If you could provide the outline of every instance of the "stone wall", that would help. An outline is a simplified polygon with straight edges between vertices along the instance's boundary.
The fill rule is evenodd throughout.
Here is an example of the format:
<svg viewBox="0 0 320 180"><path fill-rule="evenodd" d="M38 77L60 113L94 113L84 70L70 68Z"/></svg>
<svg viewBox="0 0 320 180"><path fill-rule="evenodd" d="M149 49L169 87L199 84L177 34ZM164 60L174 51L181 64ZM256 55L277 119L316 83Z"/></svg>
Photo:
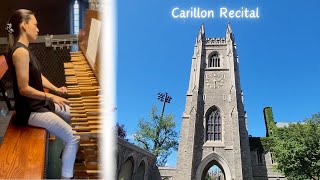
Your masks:
<svg viewBox="0 0 320 180"><path fill-rule="evenodd" d="M160 174L157 166L156 165L156 157L151 153L129 142L118 137L117 141L118 149L116 155L117 153L117 158L116 179L119 180L124 180L128 179L137 180L160 180Z"/></svg>

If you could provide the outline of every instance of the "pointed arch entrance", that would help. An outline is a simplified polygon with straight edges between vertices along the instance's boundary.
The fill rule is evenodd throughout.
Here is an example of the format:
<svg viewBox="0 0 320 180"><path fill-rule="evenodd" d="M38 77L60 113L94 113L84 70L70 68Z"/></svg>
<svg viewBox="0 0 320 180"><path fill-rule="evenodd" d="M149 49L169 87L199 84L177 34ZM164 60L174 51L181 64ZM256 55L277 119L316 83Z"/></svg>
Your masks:
<svg viewBox="0 0 320 180"><path fill-rule="evenodd" d="M196 180L204 180L207 172L211 167L215 165L219 167L221 170L224 176L225 180L232 180L232 176L230 168L225 159L223 158L219 155L215 153L211 153L211 154L204 158L201 162L197 170L196 175Z"/></svg>

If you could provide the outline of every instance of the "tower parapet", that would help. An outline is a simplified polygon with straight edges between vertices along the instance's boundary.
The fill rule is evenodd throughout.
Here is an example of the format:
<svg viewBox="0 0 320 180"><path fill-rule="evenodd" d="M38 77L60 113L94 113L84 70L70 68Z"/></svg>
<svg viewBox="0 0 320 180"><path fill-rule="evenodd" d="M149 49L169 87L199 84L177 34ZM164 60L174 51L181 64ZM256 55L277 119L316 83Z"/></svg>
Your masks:
<svg viewBox="0 0 320 180"><path fill-rule="evenodd" d="M206 45L226 45L227 43L226 42L226 38L206 38Z"/></svg>

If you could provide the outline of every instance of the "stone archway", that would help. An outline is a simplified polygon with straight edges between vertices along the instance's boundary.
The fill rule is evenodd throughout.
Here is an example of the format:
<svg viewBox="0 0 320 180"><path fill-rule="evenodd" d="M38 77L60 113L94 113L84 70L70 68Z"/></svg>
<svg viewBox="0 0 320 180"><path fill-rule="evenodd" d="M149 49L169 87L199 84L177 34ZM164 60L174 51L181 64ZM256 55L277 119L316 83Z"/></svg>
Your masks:
<svg viewBox="0 0 320 180"><path fill-rule="evenodd" d="M140 165L138 167L135 177L136 180L144 180L145 176L145 168L146 170L145 162L143 161L141 161Z"/></svg>
<svg viewBox="0 0 320 180"><path fill-rule="evenodd" d="M134 162L132 157L128 158L122 166L119 173L118 178L118 180L132 180L133 178Z"/></svg>
<svg viewBox="0 0 320 180"><path fill-rule="evenodd" d="M212 179L225 180L225 174L223 168L221 166L217 161L214 160L210 162L205 168L202 174L201 179L202 180Z"/></svg>
<svg viewBox="0 0 320 180"><path fill-rule="evenodd" d="M232 176L230 168L225 159L223 158L219 155L215 153L212 153L203 159L198 167L196 174L196 180L202 180L205 175L205 174L209 169L211 166L215 165L219 167L223 172L225 179L226 180L232 180Z"/></svg>

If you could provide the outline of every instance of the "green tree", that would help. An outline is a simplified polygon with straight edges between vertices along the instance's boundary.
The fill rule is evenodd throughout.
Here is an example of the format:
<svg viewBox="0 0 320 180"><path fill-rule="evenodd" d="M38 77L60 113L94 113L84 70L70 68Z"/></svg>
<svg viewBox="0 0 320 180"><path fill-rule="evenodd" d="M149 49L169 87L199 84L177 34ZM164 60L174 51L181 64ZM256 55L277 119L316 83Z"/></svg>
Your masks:
<svg viewBox="0 0 320 180"><path fill-rule="evenodd" d="M319 180L320 176L320 113L314 115L310 118L306 119L304 123L290 124L289 126L281 128L277 128L274 133L272 138L273 140L273 144L271 149L275 157L276 164L276 168L282 172L289 179L301 180L308 179Z"/></svg>
<svg viewBox="0 0 320 180"><path fill-rule="evenodd" d="M160 116L158 114L156 106L153 106L150 115L150 119L147 120L143 119L139 120L138 129L135 134L134 138L138 143L138 145L154 154L157 158L157 166L163 166L167 163L167 158L172 152L172 150L177 150L178 146L178 142L177 138L178 134L175 130L175 125L174 118L172 114Z"/></svg>
<svg viewBox="0 0 320 180"><path fill-rule="evenodd" d="M205 177L205 180L211 180L211 176L207 173Z"/></svg>

